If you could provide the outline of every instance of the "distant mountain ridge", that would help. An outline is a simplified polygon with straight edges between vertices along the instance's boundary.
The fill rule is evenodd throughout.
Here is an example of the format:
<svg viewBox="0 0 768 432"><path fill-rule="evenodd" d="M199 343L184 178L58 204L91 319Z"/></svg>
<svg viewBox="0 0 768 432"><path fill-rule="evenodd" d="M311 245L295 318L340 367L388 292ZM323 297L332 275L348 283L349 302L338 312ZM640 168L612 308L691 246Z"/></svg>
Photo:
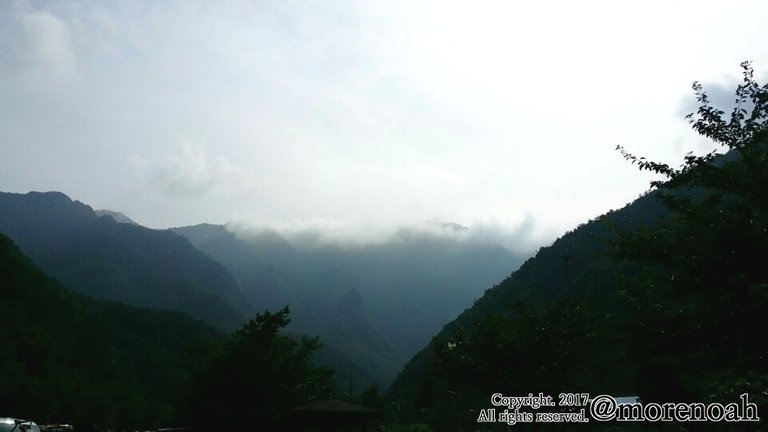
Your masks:
<svg viewBox="0 0 768 432"><path fill-rule="evenodd" d="M295 246L275 231L233 232L223 225L200 224L172 229L186 237L197 247L225 265L241 286L243 293L257 309L275 308L290 304L292 312L292 331L321 335L324 342L341 350L347 356L375 370L374 374L388 384L410 356L423 346L440 327L464 309L490 285L508 275L518 266L522 258L499 245L487 242L465 242L424 232L408 231L388 241L366 245L325 244L308 247ZM447 224L451 230L468 230L457 224Z"/></svg>
<svg viewBox="0 0 768 432"><path fill-rule="evenodd" d="M134 221L121 212L114 211L110 210L102 209L100 210L95 210L94 213L99 216L108 216L115 220L116 222L121 223L126 223L136 225L140 225Z"/></svg>
<svg viewBox="0 0 768 432"><path fill-rule="evenodd" d="M656 193L647 193L621 209L610 211L599 218L588 222L565 234L548 246L542 248L510 276L486 291L484 295L455 319L445 324L435 337L445 341L455 329L472 329L491 316L507 316L511 313L510 306L518 302L540 305L551 304L561 299L577 299L589 304L599 305L609 310L614 306L603 303L612 301L616 273L632 274L633 269L624 267L612 255L615 230L635 229L652 224L669 213L656 199ZM389 389L389 397L407 399L433 384L426 381L432 378L426 370L436 356L428 343L409 360Z"/></svg>
<svg viewBox="0 0 768 432"><path fill-rule="evenodd" d="M184 238L168 230L155 230L127 223L117 223L113 216L100 216L90 207L59 192L31 192L27 194L0 193L0 232L4 232L16 242L19 248L47 272L69 287L96 298L156 309L179 310L225 330L236 329L251 313L251 309L241 294L236 282L223 266L195 248Z"/></svg>

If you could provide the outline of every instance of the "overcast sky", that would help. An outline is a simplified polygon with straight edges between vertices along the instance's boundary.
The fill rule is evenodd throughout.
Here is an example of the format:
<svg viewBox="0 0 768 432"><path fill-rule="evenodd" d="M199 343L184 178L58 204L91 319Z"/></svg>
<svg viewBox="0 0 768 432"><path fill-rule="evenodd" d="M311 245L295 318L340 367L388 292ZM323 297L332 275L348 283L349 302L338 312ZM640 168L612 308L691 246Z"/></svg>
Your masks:
<svg viewBox="0 0 768 432"><path fill-rule="evenodd" d="M714 90L734 87L742 60L752 59L760 77L768 68L768 2L664 2L362 1L0 1L0 191L58 190L93 207L120 210L141 224L159 228L207 222L265 224L287 230L310 226L339 231L372 231L435 220L460 223L478 231L520 233L523 227L529 241L548 241L581 222L634 199L646 189L651 177L625 162L614 148L621 144L630 151L677 165L685 152L709 150L682 118L692 107L691 81L698 80Z"/></svg>

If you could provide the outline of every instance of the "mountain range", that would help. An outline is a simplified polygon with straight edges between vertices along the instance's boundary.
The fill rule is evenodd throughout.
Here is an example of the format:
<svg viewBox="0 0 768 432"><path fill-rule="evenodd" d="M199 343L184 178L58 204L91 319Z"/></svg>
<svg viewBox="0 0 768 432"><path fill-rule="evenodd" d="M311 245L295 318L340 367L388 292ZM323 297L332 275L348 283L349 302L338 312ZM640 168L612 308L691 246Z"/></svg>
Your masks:
<svg viewBox="0 0 768 432"><path fill-rule="evenodd" d="M54 277L67 287L94 298L113 301L160 310L172 310L184 312L224 330L232 330L240 326L252 312L248 302L244 299L235 281L223 266L195 248L184 238L166 230L155 230L132 224L119 223L111 216L100 216L90 207L59 192L31 192L27 194L0 193L0 231L14 240L18 247L48 274Z"/></svg>
<svg viewBox="0 0 768 432"><path fill-rule="evenodd" d="M273 230L237 231L225 226L205 224L168 230L150 229L139 225L121 213L109 210L96 210L59 192L32 192L25 194L0 193L0 232L9 236L40 268L70 289L93 298L153 309L183 312L227 332L237 328L256 311L276 310L288 304L291 309L290 333L320 335L325 347L317 354L333 363L343 387L353 394L372 384L385 389L409 358L426 343L439 328L485 291L491 283L509 274L521 261L521 257L494 243L466 241L410 230L401 230L386 241L363 245L330 244L308 247L293 244Z"/></svg>
<svg viewBox="0 0 768 432"><path fill-rule="evenodd" d="M288 304L292 309L292 330L303 333L317 332L325 343L337 347L354 361L368 366L384 385L388 384L411 356L426 343L443 324L456 316L494 282L506 276L518 266L523 258L492 242L464 241L420 231L400 230L387 240L363 245L326 244L309 247L296 246L273 230L238 230L219 225L202 224L172 229L189 239L191 243L224 265L237 280L245 297L261 308L275 308Z"/></svg>

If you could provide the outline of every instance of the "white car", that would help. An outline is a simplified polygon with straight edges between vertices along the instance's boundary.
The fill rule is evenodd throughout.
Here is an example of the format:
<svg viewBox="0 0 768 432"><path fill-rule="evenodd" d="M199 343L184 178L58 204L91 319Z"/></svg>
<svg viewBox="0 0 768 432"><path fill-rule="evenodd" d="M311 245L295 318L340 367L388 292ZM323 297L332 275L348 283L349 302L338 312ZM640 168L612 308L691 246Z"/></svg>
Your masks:
<svg viewBox="0 0 768 432"><path fill-rule="evenodd" d="M5 417L0 417L0 432L42 432L38 426L35 422L27 420L23 420Z"/></svg>

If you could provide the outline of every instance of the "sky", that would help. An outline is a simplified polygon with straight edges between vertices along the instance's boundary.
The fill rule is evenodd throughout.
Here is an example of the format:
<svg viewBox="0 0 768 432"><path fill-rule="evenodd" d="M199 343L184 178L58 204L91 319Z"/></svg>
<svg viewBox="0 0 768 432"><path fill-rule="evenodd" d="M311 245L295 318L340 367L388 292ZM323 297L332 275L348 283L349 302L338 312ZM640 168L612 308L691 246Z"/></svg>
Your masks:
<svg viewBox="0 0 768 432"><path fill-rule="evenodd" d="M320 230L342 237L366 236L406 226L459 224L485 236L531 246L550 241L576 225L629 202L645 191L653 177L624 161L615 147L677 166L686 152L704 153L713 147L692 132L683 117L697 106L690 86L695 79L727 103L740 77L739 62L751 59L758 77L768 76L767 2L637 1L339 1L64 1L0 0L0 191L12 192L58 190L93 207L121 211L144 226L163 228L208 222L268 226L284 231Z"/></svg>

